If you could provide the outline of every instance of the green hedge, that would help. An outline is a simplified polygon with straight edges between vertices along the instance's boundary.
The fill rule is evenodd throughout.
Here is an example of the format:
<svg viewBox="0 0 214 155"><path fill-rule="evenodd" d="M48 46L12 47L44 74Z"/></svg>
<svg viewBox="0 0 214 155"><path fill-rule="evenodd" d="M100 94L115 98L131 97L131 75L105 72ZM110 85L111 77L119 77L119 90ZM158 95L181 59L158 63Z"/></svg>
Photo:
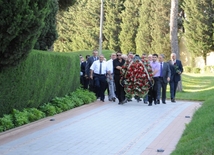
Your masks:
<svg viewBox="0 0 214 155"><path fill-rule="evenodd" d="M25 108L29 108L33 107L37 108L40 105L48 102L55 97L59 96L63 96L75 90L79 87L79 72L80 68L79 61L79 57L75 54L61 53L51 52L39 51L33 50L29 55L27 59L16 67L7 68L6 70L2 70L0 74L0 115L11 113L12 109L22 110Z"/></svg>

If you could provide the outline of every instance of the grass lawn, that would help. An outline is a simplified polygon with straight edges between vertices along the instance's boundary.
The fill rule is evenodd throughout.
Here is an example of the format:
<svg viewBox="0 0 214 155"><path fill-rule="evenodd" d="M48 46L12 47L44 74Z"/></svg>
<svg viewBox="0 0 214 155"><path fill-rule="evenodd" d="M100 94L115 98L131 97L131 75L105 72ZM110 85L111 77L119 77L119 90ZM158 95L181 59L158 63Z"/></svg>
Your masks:
<svg viewBox="0 0 214 155"><path fill-rule="evenodd" d="M173 150L172 155L210 155L214 154L214 133L213 135L214 129L214 74L183 74L182 76L183 92L181 92L177 93L176 97L177 99L188 100L194 100L203 101L203 105L200 109L196 111L190 123L186 125L186 128L174 151Z"/></svg>

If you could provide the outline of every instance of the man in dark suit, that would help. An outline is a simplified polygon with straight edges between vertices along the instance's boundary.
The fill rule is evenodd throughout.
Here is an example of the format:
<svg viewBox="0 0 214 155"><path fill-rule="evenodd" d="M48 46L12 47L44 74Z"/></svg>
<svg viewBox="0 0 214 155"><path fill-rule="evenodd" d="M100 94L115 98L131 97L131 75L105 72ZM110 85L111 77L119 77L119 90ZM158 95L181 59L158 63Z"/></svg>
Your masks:
<svg viewBox="0 0 214 155"><path fill-rule="evenodd" d="M86 61L82 62L81 65L81 70L83 79L83 83L82 84L84 89L88 89L89 80L90 79L86 78L85 74L86 76L85 72L87 61L90 56L91 55L86 55Z"/></svg>
<svg viewBox="0 0 214 155"><path fill-rule="evenodd" d="M98 60L99 59L98 56L98 51L96 50L94 50L91 57L88 58L85 69L85 77L88 78L89 80L89 91L95 92L94 83L93 79L89 79L90 78L90 68L94 61Z"/></svg>
<svg viewBox="0 0 214 155"><path fill-rule="evenodd" d="M170 69L171 71L170 86L170 92L171 102L176 102L175 99L177 86L179 81L181 80L181 75L183 71L183 67L181 61L176 59L176 55L177 54L173 53L171 55L171 60L169 62Z"/></svg>
<svg viewBox="0 0 214 155"><path fill-rule="evenodd" d="M162 103L165 104L166 104L166 92L167 84L170 80L171 75L171 71L168 63L166 62L164 62L164 60L165 56L162 54L159 55L160 71L159 83L158 90L158 96L157 98L158 102L159 105L160 101L160 97L161 95ZM161 93L161 89L162 91L162 96Z"/></svg>

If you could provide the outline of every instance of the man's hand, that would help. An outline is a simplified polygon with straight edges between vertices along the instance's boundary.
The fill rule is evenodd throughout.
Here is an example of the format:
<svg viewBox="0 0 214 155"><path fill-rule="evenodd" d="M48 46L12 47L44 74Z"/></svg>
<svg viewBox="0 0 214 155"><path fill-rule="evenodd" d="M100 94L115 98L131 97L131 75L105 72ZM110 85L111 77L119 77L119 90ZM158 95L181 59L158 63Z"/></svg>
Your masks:
<svg viewBox="0 0 214 155"><path fill-rule="evenodd" d="M170 77L168 77L167 79L168 83L170 81Z"/></svg>
<svg viewBox="0 0 214 155"><path fill-rule="evenodd" d="M90 75L90 79L93 79L93 77L94 76Z"/></svg>

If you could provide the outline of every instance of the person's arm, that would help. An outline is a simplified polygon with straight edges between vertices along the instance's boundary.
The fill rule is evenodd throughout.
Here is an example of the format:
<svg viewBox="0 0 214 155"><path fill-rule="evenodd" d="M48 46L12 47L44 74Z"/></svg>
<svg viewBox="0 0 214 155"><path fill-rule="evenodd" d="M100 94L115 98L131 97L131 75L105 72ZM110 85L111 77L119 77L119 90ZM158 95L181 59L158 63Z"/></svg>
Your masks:
<svg viewBox="0 0 214 155"><path fill-rule="evenodd" d="M170 67L168 63L165 63L167 67L167 81L169 82L170 81L171 73Z"/></svg>
<svg viewBox="0 0 214 155"><path fill-rule="evenodd" d="M95 63L93 62L90 68L90 75L89 75L92 80L93 78L94 66Z"/></svg>

